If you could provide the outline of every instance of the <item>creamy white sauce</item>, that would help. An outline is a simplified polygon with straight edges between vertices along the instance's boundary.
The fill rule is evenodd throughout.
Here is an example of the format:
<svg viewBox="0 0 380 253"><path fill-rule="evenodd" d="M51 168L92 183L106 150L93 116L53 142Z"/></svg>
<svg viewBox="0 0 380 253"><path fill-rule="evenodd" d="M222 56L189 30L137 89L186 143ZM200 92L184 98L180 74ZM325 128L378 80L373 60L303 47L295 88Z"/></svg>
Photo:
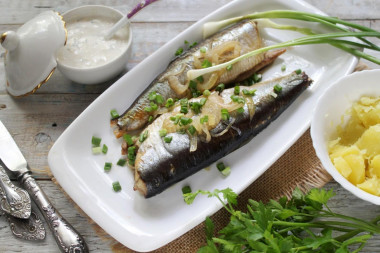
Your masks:
<svg viewBox="0 0 380 253"><path fill-rule="evenodd" d="M111 39L107 40L103 37L106 31L112 27L115 23L113 20L102 17L100 18L88 18L82 19L72 22L67 22L66 26L68 34L67 43L65 46L58 50L57 55L57 60L62 64L73 67L80 68L90 68L103 65L113 60L122 54L125 49L126 49L129 35L127 27L122 28L116 32L116 33Z"/></svg>

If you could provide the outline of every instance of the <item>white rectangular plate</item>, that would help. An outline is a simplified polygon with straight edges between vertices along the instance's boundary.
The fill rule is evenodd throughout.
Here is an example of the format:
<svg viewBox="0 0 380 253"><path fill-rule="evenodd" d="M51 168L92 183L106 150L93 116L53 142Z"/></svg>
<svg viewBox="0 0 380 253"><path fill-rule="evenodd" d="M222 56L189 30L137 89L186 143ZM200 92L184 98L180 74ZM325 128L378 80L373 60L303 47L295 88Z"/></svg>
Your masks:
<svg viewBox="0 0 380 253"><path fill-rule="evenodd" d="M225 179L212 165L210 170L203 170L177 184L151 199L145 199L133 190L133 172L126 167L116 166L116 162L120 157L120 140L115 139L109 124L111 108L123 112L172 59L176 49L183 45L184 40L200 42L202 34L202 24L208 21L217 20L258 11L281 9L292 9L322 14L319 10L301 1L273 0L237 0L221 8L198 22L180 34L121 78L93 102L66 130L55 143L49 153L48 159L51 170L60 184L75 202L99 225L108 233L127 247L139 251L148 251L156 249L170 242L202 222L205 218L218 210L222 206L215 200L199 196L191 206L185 204L182 197L181 188L185 185L190 185L193 190L201 189L208 190L230 188L239 193L252 183L292 145L309 126L312 110L317 98L324 88L326 84L350 73L356 64L358 59L328 45L319 45L296 47L290 49L265 72L264 79L284 74L280 69L284 63L287 67L286 73L301 67L314 81L313 85L305 92L274 122L245 146L225 157L223 161L232 168L232 173ZM301 36L297 33L268 29L261 34L270 43L284 41ZM91 139L93 135L99 136L109 148L107 155L92 155L91 150ZM115 181L120 181L123 190L118 193L113 192L111 184ZM103 167L105 162L114 162L111 172L105 174ZM302 25L312 26L312 24L302 23ZM291 21L278 20L282 23Z"/></svg>

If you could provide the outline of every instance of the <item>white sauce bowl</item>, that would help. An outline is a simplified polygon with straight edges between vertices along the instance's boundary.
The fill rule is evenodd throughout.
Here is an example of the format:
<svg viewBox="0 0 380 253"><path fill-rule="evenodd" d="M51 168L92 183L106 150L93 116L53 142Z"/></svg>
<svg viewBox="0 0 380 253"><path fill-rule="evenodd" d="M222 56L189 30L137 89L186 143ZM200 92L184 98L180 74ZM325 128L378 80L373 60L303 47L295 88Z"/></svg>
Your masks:
<svg viewBox="0 0 380 253"><path fill-rule="evenodd" d="M69 79L75 82L83 84L97 84L108 80L114 77L126 68L126 64L131 54L132 32L129 25L128 27L129 33L125 48L119 52L118 56L112 60L110 60L99 66L87 67L76 67L61 60L57 59L57 67L62 74ZM111 19L116 23L124 15L119 11L106 6L94 5L88 5L75 8L66 12L62 15L66 25L77 20L95 18ZM99 31L99 36L101 36L106 31Z"/></svg>
<svg viewBox="0 0 380 253"><path fill-rule="evenodd" d="M328 142L334 139L337 133L337 126L342 124L342 116L346 123L349 116L347 112L352 106L354 102L358 101L363 95L375 97L380 96L380 70L367 70L349 75L340 79L331 85L320 97L314 110L311 125L311 136L316 153L324 167L333 178L342 186L353 194L362 199L380 206L380 197L373 195L362 190L351 183L339 173L331 161L328 152Z"/></svg>

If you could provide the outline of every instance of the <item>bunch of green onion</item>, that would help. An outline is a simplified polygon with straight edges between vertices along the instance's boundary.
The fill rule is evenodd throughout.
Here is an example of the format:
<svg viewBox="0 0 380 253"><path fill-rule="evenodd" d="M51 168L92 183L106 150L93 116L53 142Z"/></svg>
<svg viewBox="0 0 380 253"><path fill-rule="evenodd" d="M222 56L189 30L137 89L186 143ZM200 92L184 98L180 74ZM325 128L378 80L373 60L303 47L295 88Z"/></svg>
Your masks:
<svg viewBox="0 0 380 253"><path fill-rule="evenodd" d="M355 56L362 58L380 65L380 59L367 54L363 52L363 48L380 51L380 47L367 40L366 37L373 37L380 38L380 32L367 27L342 20L338 18L331 17L305 12L289 10L274 10L272 11L260 12L215 22L206 23L203 28L203 33L204 37L208 37L223 28L227 26L245 19L257 19L259 25L267 28L271 28L294 31L304 34L306 36L258 49L247 53L227 62L206 68L187 71L188 80L192 80L205 74L220 70L244 59L274 49L300 45L317 44L329 44L347 52ZM281 25L268 20L272 18L281 19L290 19L318 23L322 24L329 28L333 28L337 32L325 33L318 33L309 28L299 27L288 25ZM354 41L346 39L350 37L359 39Z"/></svg>

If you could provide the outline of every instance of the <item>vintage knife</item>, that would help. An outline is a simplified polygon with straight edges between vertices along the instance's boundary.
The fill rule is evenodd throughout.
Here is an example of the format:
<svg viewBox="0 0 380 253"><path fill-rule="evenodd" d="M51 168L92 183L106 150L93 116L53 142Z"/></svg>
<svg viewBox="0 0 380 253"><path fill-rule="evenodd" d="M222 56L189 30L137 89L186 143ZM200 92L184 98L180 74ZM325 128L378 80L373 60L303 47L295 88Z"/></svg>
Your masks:
<svg viewBox="0 0 380 253"><path fill-rule="evenodd" d="M12 137L0 120L0 159L4 166L11 171L14 172L22 186L26 189L40 210L52 231L59 248L63 252L88 252L88 248L83 238L61 215L54 207L48 199L40 187L31 175L31 172L27 166L27 163L21 152L14 141Z"/></svg>

